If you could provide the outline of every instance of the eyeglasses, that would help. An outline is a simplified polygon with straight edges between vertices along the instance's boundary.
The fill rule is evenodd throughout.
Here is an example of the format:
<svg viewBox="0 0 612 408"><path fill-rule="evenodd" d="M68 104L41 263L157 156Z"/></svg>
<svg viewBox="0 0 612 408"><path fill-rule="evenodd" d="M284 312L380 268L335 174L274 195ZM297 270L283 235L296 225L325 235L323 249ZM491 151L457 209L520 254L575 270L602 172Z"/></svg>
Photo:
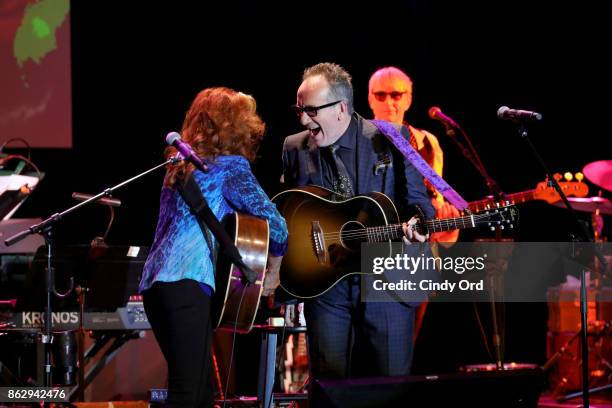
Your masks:
<svg viewBox="0 0 612 408"><path fill-rule="evenodd" d="M318 113L319 110L322 109L333 106L343 101L341 100L337 100L337 101L322 105L318 106L307 106L301 107L296 105L292 105L291 107L299 117L304 112L310 117L316 117Z"/></svg>
<svg viewBox="0 0 612 408"><path fill-rule="evenodd" d="M394 101L398 101L402 98L405 93L406 95L406 91L401 92L397 91L389 92L380 91L378 92L373 92L373 93L375 97L378 101L383 102L387 99L387 96L390 96Z"/></svg>

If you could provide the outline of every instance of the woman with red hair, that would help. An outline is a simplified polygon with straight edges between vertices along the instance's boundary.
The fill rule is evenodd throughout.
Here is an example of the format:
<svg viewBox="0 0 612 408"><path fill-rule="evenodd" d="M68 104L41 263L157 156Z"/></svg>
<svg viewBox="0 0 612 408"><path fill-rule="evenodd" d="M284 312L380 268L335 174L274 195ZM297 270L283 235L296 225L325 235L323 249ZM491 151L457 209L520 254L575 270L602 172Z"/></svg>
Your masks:
<svg viewBox="0 0 612 408"><path fill-rule="evenodd" d="M211 297L215 289L214 255L195 217L175 186L191 175L199 186L210 208L219 220L233 212L247 213L268 220L270 229L268 273L264 285L264 295L272 293L276 286L280 260L286 249L287 239L286 223L252 174L249 163L255 159L256 151L263 137L265 125L256 112L254 97L223 87L205 89L197 95L185 117L181 133L182 137L207 164L210 171L203 173L184 161L168 168L161 194L159 218L152 247L144 267L140 290L144 297L145 309L156 338L168 365L168 395L166 407L195 407L212 406L213 395L208 376L210 359L211 326L210 313ZM176 153L174 147L168 147L165 153L167 157ZM210 235L214 249L214 236Z"/></svg>

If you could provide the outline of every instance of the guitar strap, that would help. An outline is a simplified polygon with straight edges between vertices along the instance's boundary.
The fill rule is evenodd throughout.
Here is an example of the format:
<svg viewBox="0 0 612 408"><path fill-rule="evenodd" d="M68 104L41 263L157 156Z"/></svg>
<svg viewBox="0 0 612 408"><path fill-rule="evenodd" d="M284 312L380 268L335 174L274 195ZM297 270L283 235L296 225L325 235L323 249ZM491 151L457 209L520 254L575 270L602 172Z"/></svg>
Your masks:
<svg viewBox="0 0 612 408"><path fill-rule="evenodd" d="M410 144L410 143L391 123L380 120L373 120L371 121L399 151L421 174L437 190L453 205L460 210L466 210L468 206L466 201L441 177L436 173L415 149Z"/></svg>
<svg viewBox="0 0 612 408"><path fill-rule="evenodd" d="M216 261L217 254L212 241L211 232L215 237L225 255L233 263L239 266L241 271L247 280L251 283L255 283L257 275L252 269L245 265L239 252L228 233L225 230L208 205L202 193L200 188L193 177L193 172L182 182L177 182L176 186L183 199L187 203L195 217L204 235L214 260Z"/></svg>

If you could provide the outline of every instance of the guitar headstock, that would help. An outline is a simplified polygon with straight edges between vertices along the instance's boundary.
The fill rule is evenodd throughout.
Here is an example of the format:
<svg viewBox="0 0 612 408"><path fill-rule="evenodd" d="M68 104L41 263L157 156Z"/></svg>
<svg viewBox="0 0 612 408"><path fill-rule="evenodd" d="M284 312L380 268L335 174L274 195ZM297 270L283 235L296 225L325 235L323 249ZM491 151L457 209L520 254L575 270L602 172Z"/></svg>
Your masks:
<svg viewBox="0 0 612 408"><path fill-rule="evenodd" d="M584 177L582 173L579 172L573 175L567 171L563 176L557 173L554 176L566 196L585 197L588 195L588 185L582 182ZM557 191L549 181L539 182L534 193L534 198L545 201L550 204L557 202L561 199ZM563 177L566 181L560 181ZM575 178L578 181L571 181Z"/></svg>
<svg viewBox="0 0 612 408"><path fill-rule="evenodd" d="M493 231L497 228L502 230L507 229L513 229L518 222L519 216L518 208L513 205L504 205L498 204L498 205L480 213L474 214L472 215L475 225L485 225Z"/></svg>

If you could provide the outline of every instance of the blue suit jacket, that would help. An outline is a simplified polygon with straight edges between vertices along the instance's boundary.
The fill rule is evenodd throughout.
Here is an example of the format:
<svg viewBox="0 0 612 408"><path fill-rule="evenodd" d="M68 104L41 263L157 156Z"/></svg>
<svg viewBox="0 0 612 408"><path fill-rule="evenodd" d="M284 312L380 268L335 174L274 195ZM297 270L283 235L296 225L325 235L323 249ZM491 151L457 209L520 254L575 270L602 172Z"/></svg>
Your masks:
<svg viewBox="0 0 612 408"><path fill-rule="evenodd" d="M393 146L374 124L358 115L354 114L357 124L356 158L357 166L357 173L355 177L354 190L357 195L366 194L373 191L381 192L387 195L395 204L403 221L408 221L401 216L409 205L419 205L427 218L432 218L435 213L424 184L422 175ZM304 131L287 137L284 142L283 151L283 185L287 188L312 184L323 186L320 150L310 142L309 131ZM392 164L387 167L387 171L375 171L377 166L383 163L386 159L390 159ZM409 139L409 132L406 127L398 125L403 135Z"/></svg>

